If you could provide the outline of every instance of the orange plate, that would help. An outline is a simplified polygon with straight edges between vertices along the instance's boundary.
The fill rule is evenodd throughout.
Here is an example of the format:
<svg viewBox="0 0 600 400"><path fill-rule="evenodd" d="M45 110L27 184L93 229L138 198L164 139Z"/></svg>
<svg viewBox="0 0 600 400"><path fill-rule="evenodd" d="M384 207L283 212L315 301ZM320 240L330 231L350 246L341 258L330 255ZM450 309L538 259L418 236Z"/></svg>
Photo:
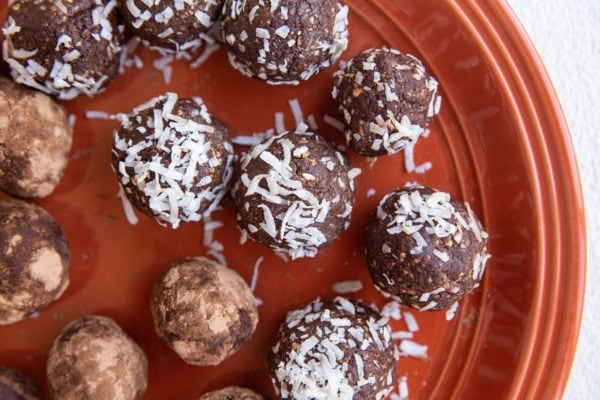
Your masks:
<svg viewBox="0 0 600 400"><path fill-rule="evenodd" d="M539 58L507 6L502 1L472 0L346 0L351 9L350 49L342 57L347 59L370 47L388 45L419 56L441 83L444 105L432 128L432 135L417 145L417 162L433 161L433 169L425 175L405 174L402 155L381 158L371 169L366 160L352 153L353 162L365 171L358 179L357 200L350 230L316 258L287 264L255 242L240 246L231 201L215 216L226 223L215 235L224 243L229 264L250 281L254 261L261 255L265 258L255 294L265 302L260 308L261 322L252 340L233 357L214 369L187 366L155 336L148 304L151 286L172 260L204 254L201 224L190 224L176 231L161 227L144 216L136 227L127 223L117 196L117 181L109 166L114 121L85 121L84 111L127 112L147 99L171 90L183 96L202 95L212 113L228 123L233 134L261 131L273 126L273 112L286 111L287 126L293 121L286 100L299 97L306 115L316 115L323 135L339 144L342 135L323 123L323 114L336 115L330 95L333 68L298 87L273 87L243 77L229 67L223 50L216 53L199 70L190 70L184 62L174 63L173 83L165 86L159 73L150 66L156 54L143 50L144 70L128 70L105 93L93 99L83 98L65 104L77 116L75 144L65 178L51 197L38 202L55 216L70 238L73 255L71 284L64 296L36 318L0 329L0 363L25 370L44 388L44 360L50 344L64 325L82 314L97 313L115 318L144 349L150 361L147 399L193 399L207 390L233 384L249 386L266 394L273 394L264 364L277 329L287 311L318 297L333 298L332 283L359 278L367 287L354 296L383 306L386 300L372 288L363 257L363 235L369 212L384 194L412 179L445 190L472 204L491 234L490 247L493 257L481 289L463 301L455 319L447 323L443 313L416 313L421 328L415 339L429 346L429 361L401 358L398 372L408 376L411 399L557 399L564 390L576 344L582 308L585 262L584 216L578 174L568 130L557 99ZM378 190L375 197L365 196L370 187ZM0 18L5 20L6 0Z"/></svg>

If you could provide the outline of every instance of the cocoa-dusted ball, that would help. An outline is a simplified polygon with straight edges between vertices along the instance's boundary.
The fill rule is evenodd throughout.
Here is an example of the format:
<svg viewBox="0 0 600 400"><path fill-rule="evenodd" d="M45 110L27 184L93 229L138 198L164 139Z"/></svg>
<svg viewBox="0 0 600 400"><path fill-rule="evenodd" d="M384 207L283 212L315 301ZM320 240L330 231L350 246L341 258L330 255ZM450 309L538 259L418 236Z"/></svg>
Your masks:
<svg viewBox="0 0 600 400"><path fill-rule="evenodd" d="M163 275L154 287L151 300L151 309L156 331L163 341L177 353L186 363L199 366L212 366L217 365L237 351L254 333L258 320L258 312L253 295L244 280L233 270L205 258L191 258L173 264Z"/></svg>
<svg viewBox="0 0 600 400"><path fill-rule="evenodd" d="M411 55L403 54L396 50L385 48L369 49L350 60L341 71L336 72L333 96L337 103L340 114L344 121L346 141L353 150L362 155L370 157L396 153L415 141L422 135L434 116L440 111L441 98L438 94L438 82L427 73L421 61Z"/></svg>
<svg viewBox="0 0 600 400"><path fill-rule="evenodd" d="M228 387L223 389L204 394L197 400L265 400L265 397L252 391L248 389L237 387Z"/></svg>
<svg viewBox="0 0 600 400"><path fill-rule="evenodd" d="M200 221L204 213L209 212L217 206L228 190L233 171L233 149L227 128L223 123L211 116L200 98L179 98L175 93L166 93L136 108L130 115L123 119L121 128L114 133L113 166L126 195L133 205L159 222L177 228L181 222Z"/></svg>
<svg viewBox="0 0 600 400"><path fill-rule="evenodd" d="M174 52L198 47L202 43L201 34L207 32L218 19L224 0L127 0L122 8L124 20L131 32L146 41L151 47L164 53Z"/></svg>
<svg viewBox="0 0 600 400"><path fill-rule="evenodd" d="M269 2L261 0L225 0L220 28L221 40L228 53L231 65L242 73L247 76L264 80L271 84L296 84L313 76L334 63L346 48L348 43L348 7L342 5L336 0L282 0Z"/></svg>
<svg viewBox="0 0 600 400"><path fill-rule="evenodd" d="M381 400L390 392L395 380L397 357L391 338L391 330L387 322L379 313L360 302L338 297L332 302L314 301L303 309L290 312L279 330L276 342L269 356L269 371L278 396L283 399L306 400L321 399L368 400Z"/></svg>
<svg viewBox="0 0 600 400"><path fill-rule="evenodd" d="M63 232L52 216L38 206L15 200L0 201L0 265L0 325L10 324L23 319L28 315L45 307L61 296L68 286L70 257L69 245Z"/></svg>
<svg viewBox="0 0 600 400"><path fill-rule="evenodd" d="M370 274L377 288L384 294L408 306L425 311L435 311L447 308L478 286L484 272L489 255L487 251L487 234L469 206L452 199L449 194L416 185L410 185L386 195L372 216L366 232L366 255Z"/></svg>
<svg viewBox="0 0 600 400"><path fill-rule="evenodd" d="M248 236L258 242L294 259L304 257L314 257L318 250L331 244L347 229L354 202L354 181L360 170L352 167L346 156L317 134L305 131L296 131L280 134L252 148L241 160L241 168L234 184L232 194L236 205L238 225L244 237Z"/></svg>
<svg viewBox="0 0 600 400"><path fill-rule="evenodd" d="M5 400L40 400L41 398L37 388L31 380L31 379L26 376L19 371L10 369L0 366L0 399Z"/></svg>
<svg viewBox="0 0 600 400"><path fill-rule="evenodd" d="M41 198L49 195L59 183L68 162L68 155L72 142L72 129L68 122L65 110L48 96L16 84L11 80L0 77L0 143L0 190L17 197L32 198Z"/></svg>
<svg viewBox="0 0 600 400"><path fill-rule="evenodd" d="M111 319L100 316L86 316L68 324L55 340L48 354L46 369L50 398L57 400L97 400L101 399L120 400L135 400L141 398L147 387L147 359L140 347Z"/></svg>
<svg viewBox="0 0 600 400"><path fill-rule="evenodd" d="M119 58L123 37L117 16L118 0L16 0L10 2L7 21L4 28L3 58L9 64L13 79L18 83L24 84L61 99L71 99L81 94L94 95L102 91L118 74Z"/></svg>

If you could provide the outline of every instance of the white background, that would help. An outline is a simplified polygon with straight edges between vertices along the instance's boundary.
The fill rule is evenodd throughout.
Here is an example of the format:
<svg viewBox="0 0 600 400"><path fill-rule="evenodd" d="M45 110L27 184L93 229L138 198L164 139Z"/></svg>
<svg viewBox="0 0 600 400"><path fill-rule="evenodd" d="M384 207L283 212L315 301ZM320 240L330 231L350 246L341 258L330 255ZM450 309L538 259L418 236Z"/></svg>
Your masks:
<svg viewBox="0 0 600 400"><path fill-rule="evenodd" d="M595 288L600 280L600 161L598 155L600 151L600 0L508 0L536 46L554 83L569 123L579 162L585 194L588 229L588 267L586 299L583 324L576 359L564 400L600 400L600 290Z"/></svg>

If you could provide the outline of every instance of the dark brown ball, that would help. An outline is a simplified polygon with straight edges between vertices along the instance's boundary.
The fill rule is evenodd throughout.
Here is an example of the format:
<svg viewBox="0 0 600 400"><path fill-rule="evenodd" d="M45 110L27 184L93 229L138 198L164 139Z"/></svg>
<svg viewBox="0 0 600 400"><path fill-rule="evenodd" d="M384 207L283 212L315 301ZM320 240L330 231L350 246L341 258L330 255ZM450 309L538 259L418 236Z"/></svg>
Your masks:
<svg viewBox="0 0 600 400"><path fill-rule="evenodd" d="M366 234L366 254L369 270L376 287L386 295L406 305L425 311L435 311L447 308L478 286L482 278L489 255L487 251L487 235L476 216L468 206L454 200L446 193L419 186L408 186L387 194L371 217Z"/></svg>
<svg viewBox="0 0 600 400"><path fill-rule="evenodd" d="M335 74L335 83L333 97L337 103L340 114L344 121L346 141L353 150L362 155L370 157L396 153L401 150L409 143L416 141L438 112L441 105L441 98L438 94L438 82L427 73L420 60L393 49L382 48L368 50L350 60L343 69Z"/></svg>
<svg viewBox="0 0 600 400"><path fill-rule="evenodd" d="M31 380L31 379L26 376L19 371L6 368L0 366L0 399L5 400L40 400L41 398L37 388Z"/></svg>
<svg viewBox="0 0 600 400"><path fill-rule="evenodd" d="M331 244L348 227L354 201L354 179L359 173L360 169L352 169L349 160L322 137L314 133L297 131L282 134L254 147L241 160L241 167L232 192L237 211L238 225L243 235L292 258L314 257L318 250Z"/></svg>
<svg viewBox="0 0 600 400"><path fill-rule="evenodd" d="M391 330L387 322L378 312L358 301L353 301L338 297L332 302L314 301L303 309L290 312L279 330L276 343L269 356L269 371L277 393L282 399L311 400L315 398L355 400L382 400L391 390L396 376L397 358L391 337Z"/></svg>
<svg viewBox="0 0 600 400"><path fill-rule="evenodd" d="M197 400L265 400L265 397L248 389L237 387L228 387L223 389L204 394Z"/></svg>
<svg viewBox="0 0 600 400"><path fill-rule="evenodd" d="M15 0L9 6L8 19L4 29L3 58L10 65L12 77L17 83L21 83L62 99L71 99L81 94L94 95L102 91L117 75L119 66L119 58L123 37L117 16L118 0Z"/></svg>
<svg viewBox="0 0 600 400"><path fill-rule="evenodd" d="M232 66L247 76L264 80L271 84L296 84L313 76L322 70L332 65L346 48L348 43L347 14L349 9L335 0L283 0L267 2L262 0L225 0L220 29L222 43L228 52L229 59Z"/></svg>

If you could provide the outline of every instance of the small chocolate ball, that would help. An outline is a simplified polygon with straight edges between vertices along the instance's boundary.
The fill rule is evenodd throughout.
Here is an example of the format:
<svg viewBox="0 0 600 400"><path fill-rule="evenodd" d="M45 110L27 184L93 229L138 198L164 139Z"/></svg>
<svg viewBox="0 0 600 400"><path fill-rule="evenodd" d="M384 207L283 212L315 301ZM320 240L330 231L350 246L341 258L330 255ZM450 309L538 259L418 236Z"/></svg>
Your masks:
<svg viewBox="0 0 600 400"><path fill-rule="evenodd" d="M97 400L101 399L120 400L135 400L141 398L147 387L147 360L141 348L111 319L100 316L86 316L68 324L54 341L47 359L46 370L50 395L53 400Z"/></svg>
<svg viewBox="0 0 600 400"><path fill-rule="evenodd" d="M118 2L114 0L15 0L10 2L7 22L4 28L3 58L9 65L13 79L18 83L26 85L61 99L71 99L81 94L94 95L102 91L117 76L119 65L119 58L123 37L117 15Z"/></svg>
<svg viewBox="0 0 600 400"><path fill-rule="evenodd" d="M5 400L41 400L41 398L37 388L31 380L31 379L26 376L19 371L10 369L0 366L0 399Z"/></svg>
<svg viewBox="0 0 600 400"><path fill-rule="evenodd" d="M68 122L64 108L45 95L18 85L8 79L0 77L0 157L0 190L17 197L30 198L41 198L51 194L61 179L68 160L68 155L72 142L72 129Z"/></svg>
<svg viewBox="0 0 600 400"><path fill-rule="evenodd" d="M285 323L281 325L276 342L269 357L269 371L278 396L283 399L306 400L318 399L381 400L391 391L395 378L397 363L397 356L391 338L391 330L387 322L379 313L360 302L338 297L332 302L314 301L304 308L289 313Z"/></svg>
<svg viewBox="0 0 600 400"><path fill-rule="evenodd" d="M10 324L22 320L28 315L45 307L60 297L67 288L69 281L70 252L68 242L61 228L49 214L38 206L15 200L0 201L0 220L2 224L0 228L0 325Z"/></svg>
<svg viewBox="0 0 600 400"><path fill-rule="evenodd" d="M265 397L252 391L248 389L237 387L228 387L223 389L204 394L197 400L265 400Z"/></svg>
<svg viewBox="0 0 600 400"><path fill-rule="evenodd" d="M376 286L383 294L411 307L425 311L437 311L447 308L478 286L490 257L487 251L487 234L469 206L452 199L449 194L416 185L410 185L386 195L371 217L366 234L366 257L371 276Z"/></svg>
<svg viewBox="0 0 600 400"><path fill-rule="evenodd" d="M410 55L405 55L394 49L381 48L367 50L349 61L342 70L335 74L335 84L333 96L337 103L340 114L345 123L345 134L348 145L356 152L362 155L371 157L395 153L403 149L406 145L415 141L422 135L434 116L440 111L441 98L438 94L438 82L427 73L420 60Z"/></svg>
<svg viewBox="0 0 600 400"><path fill-rule="evenodd" d="M258 313L254 297L244 280L233 270L204 258L191 258L186 260L174 263L154 286L151 301L151 310L157 334L170 347L188 364L200 366L212 366L217 365L237 351L254 333L258 320Z"/></svg>

